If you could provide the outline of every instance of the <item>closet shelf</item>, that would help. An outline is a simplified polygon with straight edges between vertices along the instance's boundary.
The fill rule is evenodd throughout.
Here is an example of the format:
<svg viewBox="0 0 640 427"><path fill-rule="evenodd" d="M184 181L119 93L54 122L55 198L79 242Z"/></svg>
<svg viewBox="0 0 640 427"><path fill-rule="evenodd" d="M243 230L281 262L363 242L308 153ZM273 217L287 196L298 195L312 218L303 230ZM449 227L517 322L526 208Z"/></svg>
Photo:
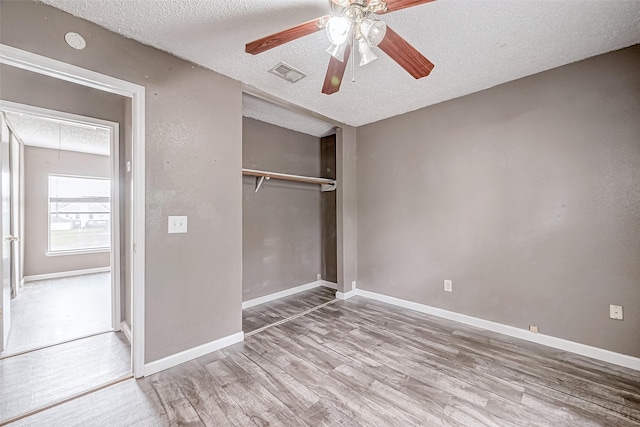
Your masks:
<svg viewBox="0 0 640 427"><path fill-rule="evenodd" d="M325 192L335 190L336 186L336 181L331 179L295 175L257 170L242 168L242 174L246 176L256 176L256 181L255 194L259 190L264 180L275 179L291 181L321 185L321 191Z"/></svg>

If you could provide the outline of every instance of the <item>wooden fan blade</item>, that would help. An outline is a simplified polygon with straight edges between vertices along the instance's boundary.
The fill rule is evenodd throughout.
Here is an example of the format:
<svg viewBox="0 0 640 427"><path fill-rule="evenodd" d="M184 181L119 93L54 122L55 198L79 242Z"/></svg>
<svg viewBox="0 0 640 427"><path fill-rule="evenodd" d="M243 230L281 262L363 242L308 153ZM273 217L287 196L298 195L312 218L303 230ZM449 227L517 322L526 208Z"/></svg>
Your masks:
<svg viewBox="0 0 640 427"><path fill-rule="evenodd" d="M329 95L339 91L343 77L351 52L351 45L349 44L346 48L344 55L344 59L343 63L332 56L330 60L322 89L322 93Z"/></svg>
<svg viewBox="0 0 640 427"><path fill-rule="evenodd" d="M270 49L302 37L316 32L323 29L323 24L331 17L327 15L298 25L288 29L259 39L246 44L245 48L245 52L255 55Z"/></svg>
<svg viewBox="0 0 640 427"><path fill-rule="evenodd" d="M403 9L431 2L436 0L386 0L387 8L386 12L375 12L378 14L382 14L392 12Z"/></svg>
<svg viewBox="0 0 640 427"><path fill-rule="evenodd" d="M412 46L403 38L387 25L386 35L378 47L389 56L416 79L428 76L434 67L434 64L432 63L417 50Z"/></svg>

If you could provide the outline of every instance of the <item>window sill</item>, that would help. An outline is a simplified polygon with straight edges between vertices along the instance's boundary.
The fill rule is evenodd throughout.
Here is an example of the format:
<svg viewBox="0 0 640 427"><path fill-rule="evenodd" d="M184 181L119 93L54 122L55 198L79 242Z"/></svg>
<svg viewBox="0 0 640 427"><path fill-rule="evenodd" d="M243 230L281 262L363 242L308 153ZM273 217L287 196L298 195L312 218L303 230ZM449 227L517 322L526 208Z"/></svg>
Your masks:
<svg viewBox="0 0 640 427"><path fill-rule="evenodd" d="M64 256L71 255L96 254L94 253L109 253L111 249L107 248L103 248L99 249L78 250L68 251L63 251L47 252L44 254L48 257Z"/></svg>

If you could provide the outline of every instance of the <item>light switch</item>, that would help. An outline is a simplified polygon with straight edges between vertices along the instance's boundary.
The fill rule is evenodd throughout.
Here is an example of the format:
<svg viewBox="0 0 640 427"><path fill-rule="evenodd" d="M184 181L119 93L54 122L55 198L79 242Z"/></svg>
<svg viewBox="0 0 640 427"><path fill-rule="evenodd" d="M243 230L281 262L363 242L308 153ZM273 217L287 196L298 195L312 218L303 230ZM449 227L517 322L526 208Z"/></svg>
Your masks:
<svg viewBox="0 0 640 427"><path fill-rule="evenodd" d="M187 216L168 216L168 233L187 233Z"/></svg>

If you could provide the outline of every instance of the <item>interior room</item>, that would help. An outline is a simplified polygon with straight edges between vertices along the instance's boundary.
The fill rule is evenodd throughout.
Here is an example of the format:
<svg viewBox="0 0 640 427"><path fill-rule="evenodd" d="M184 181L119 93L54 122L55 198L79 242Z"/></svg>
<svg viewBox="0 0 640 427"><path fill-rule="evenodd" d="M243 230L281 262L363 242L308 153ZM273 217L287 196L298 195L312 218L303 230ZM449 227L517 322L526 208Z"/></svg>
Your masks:
<svg viewBox="0 0 640 427"><path fill-rule="evenodd" d="M111 329L111 290L109 253L110 243L110 158L110 130L94 128L30 115L7 112L5 116L10 130L23 143L24 189L24 212L18 215L24 219L24 240L21 248L26 256L21 259L23 273L17 277L18 286L12 299L12 323L4 354L18 352L49 345ZM101 151L97 155L88 151Z"/></svg>
<svg viewBox="0 0 640 427"><path fill-rule="evenodd" d="M117 1L68 0L0 1L0 104L3 115L0 183L2 251L1 341L4 349L21 315L15 304L28 285L59 279L44 269L51 256L38 260L28 237L37 230L25 222L34 205L21 190L19 176L39 158L36 171L49 179L110 177L119 226L109 237L120 246L109 251L109 273L103 264L64 268L109 281L110 314L105 336L113 337L111 344L88 343L85 348L106 358L106 345L124 347L128 363L124 372L90 359L75 371L32 373L30 366L42 366L37 351L0 359L0 425L131 425L578 426L636 426L640 424L640 43L640 3L636 1L288 0L202 2L197 0ZM30 146L16 129L21 109L45 109L117 124L118 152L103 172L47 171L50 166L83 152ZM78 194L44 194L49 211L38 216L48 234L49 253L53 228L92 232L104 225L103 211L92 210L95 229L54 203L74 203ZM27 378L37 378L38 391L27 400L14 390ZM77 349L43 354L44 360L63 359ZM69 386L63 394L51 393L60 383ZM95 203L105 202L105 194L91 194ZM46 334L48 342L69 340ZM104 382L105 369L117 373Z"/></svg>

